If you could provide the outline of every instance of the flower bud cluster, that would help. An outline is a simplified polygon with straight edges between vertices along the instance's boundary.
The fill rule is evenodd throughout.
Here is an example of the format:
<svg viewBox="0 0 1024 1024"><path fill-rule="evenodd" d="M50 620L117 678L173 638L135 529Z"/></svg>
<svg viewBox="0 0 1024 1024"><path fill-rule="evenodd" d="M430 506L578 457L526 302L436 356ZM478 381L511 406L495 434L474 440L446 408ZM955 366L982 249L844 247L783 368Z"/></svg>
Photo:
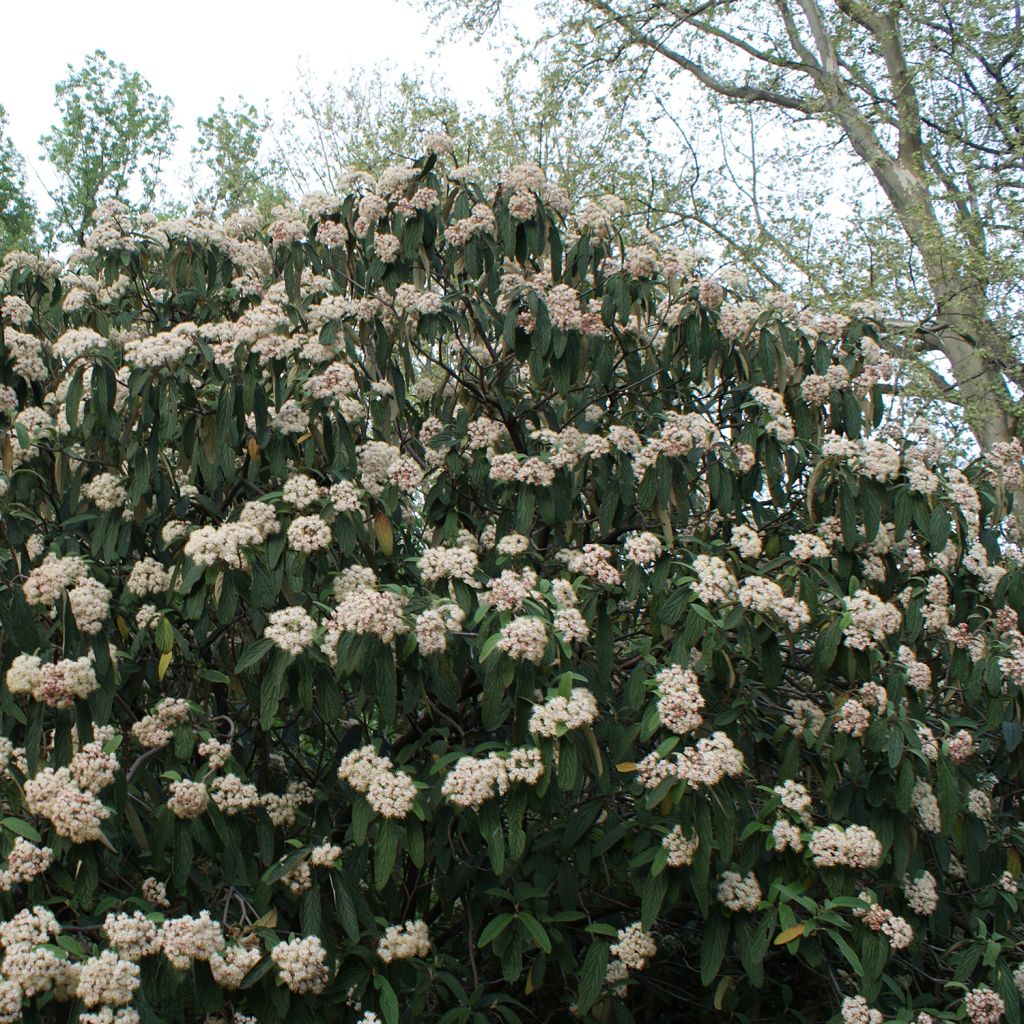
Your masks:
<svg viewBox="0 0 1024 1024"><path fill-rule="evenodd" d="M346 782L358 792L364 794L373 809L384 817L394 819L403 819L411 812L416 796L416 788L410 776L403 771L394 770L390 758L379 756L372 746L368 745L351 752L342 759L337 772L339 779Z"/></svg>
<svg viewBox="0 0 1024 1024"><path fill-rule="evenodd" d="M400 925L392 925L387 928L384 935L378 942L377 951L378 956L385 964L397 960L428 957L430 950L430 938L427 924L421 920L410 920Z"/></svg>

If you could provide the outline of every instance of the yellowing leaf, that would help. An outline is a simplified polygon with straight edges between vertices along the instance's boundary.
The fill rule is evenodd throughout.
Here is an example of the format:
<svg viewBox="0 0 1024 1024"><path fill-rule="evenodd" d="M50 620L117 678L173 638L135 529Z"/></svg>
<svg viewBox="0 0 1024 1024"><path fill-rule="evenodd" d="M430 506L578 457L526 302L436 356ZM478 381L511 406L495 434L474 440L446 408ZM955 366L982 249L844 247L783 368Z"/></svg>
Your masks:
<svg viewBox="0 0 1024 1024"><path fill-rule="evenodd" d="M260 458L260 446L254 437L250 437L247 443L247 449L250 459L254 462L258 462Z"/></svg>
<svg viewBox="0 0 1024 1024"><path fill-rule="evenodd" d="M381 551L385 556L390 556L394 548L394 535L392 525L387 515L382 512L378 512L374 518L374 532Z"/></svg>
<svg viewBox="0 0 1024 1024"><path fill-rule="evenodd" d="M716 1010L722 1010L725 994L735 986L735 978L731 975L724 975L720 980L715 992L713 1004Z"/></svg>
<svg viewBox="0 0 1024 1024"><path fill-rule="evenodd" d="M801 923L792 926L779 933L774 940L774 945L778 946L787 944L803 935L805 931L806 923Z"/></svg>
<svg viewBox="0 0 1024 1024"><path fill-rule="evenodd" d="M115 621L119 632L122 638L127 638L129 633L129 626L123 615L118 614Z"/></svg>
<svg viewBox="0 0 1024 1024"><path fill-rule="evenodd" d="M301 444L308 440L312 438L312 433L308 431L299 437L298 436L296 443Z"/></svg>
<svg viewBox="0 0 1024 1024"><path fill-rule="evenodd" d="M276 909L273 909L252 923L249 929L253 930L261 928L268 929L272 929L277 928L278 914Z"/></svg>
<svg viewBox="0 0 1024 1024"><path fill-rule="evenodd" d="M532 971L528 973L525 985L525 994L530 995L534 989Z"/></svg>
<svg viewBox="0 0 1024 1024"><path fill-rule="evenodd" d="M167 651L161 655L158 664L158 679L162 681L173 658L173 651Z"/></svg>
<svg viewBox="0 0 1024 1024"><path fill-rule="evenodd" d="M634 762L622 762L616 765L616 770L621 773L631 773L637 771L638 765Z"/></svg>

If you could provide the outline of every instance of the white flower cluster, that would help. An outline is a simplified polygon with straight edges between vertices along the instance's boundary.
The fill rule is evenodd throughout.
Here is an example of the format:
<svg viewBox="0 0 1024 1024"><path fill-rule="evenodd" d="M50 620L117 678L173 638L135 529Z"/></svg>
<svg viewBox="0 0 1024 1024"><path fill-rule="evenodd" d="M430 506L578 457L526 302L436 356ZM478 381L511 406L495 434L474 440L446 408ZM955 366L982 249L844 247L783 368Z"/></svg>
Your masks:
<svg viewBox="0 0 1024 1024"><path fill-rule="evenodd" d="M795 632L810 623L810 614L806 605L798 599L786 596L780 585L764 577L752 576L743 580L738 593L739 603L744 607L765 615L772 614L777 617L790 632Z"/></svg>
<svg viewBox="0 0 1024 1024"><path fill-rule="evenodd" d="M648 961L657 954L657 945L652 935L644 930L642 924L638 921L618 930L616 943L612 944L609 949L610 955L623 963L627 969L640 970L645 968Z"/></svg>
<svg viewBox="0 0 1024 1024"><path fill-rule="evenodd" d="M454 548L427 548L420 557L420 574L426 584L435 583L439 580L461 580L473 587L478 585L473 577L478 567L476 552L467 548L458 547Z"/></svg>
<svg viewBox="0 0 1024 1024"><path fill-rule="evenodd" d="M101 511L113 511L124 507L127 500L127 491L121 479L113 473L101 473L83 485L82 490L83 496L94 503Z"/></svg>
<svg viewBox="0 0 1024 1024"><path fill-rule="evenodd" d="M234 944L225 948L222 952L214 953L209 960L210 970L215 982L222 988L231 991L237 990L246 976L262 959L262 951L256 946L249 947L239 944ZM236 1022L239 1016L235 1014Z"/></svg>
<svg viewBox="0 0 1024 1024"><path fill-rule="evenodd" d="M743 558L754 562L762 553L762 542L760 534L754 529L745 524L739 524L733 527L731 534L731 541Z"/></svg>
<svg viewBox="0 0 1024 1024"><path fill-rule="evenodd" d="M504 795L512 784L522 782L528 785L536 785L543 776L544 768L540 750L534 748L521 747L512 749L507 756L492 751L485 759L466 755L460 758L446 776L442 786L442 794L455 805L476 810L496 795Z"/></svg>
<svg viewBox="0 0 1024 1024"><path fill-rule="evenodd" d="M928 664L918 661L913 650L906 646L900 646L898 654L900 663L906 668L909 686L920 692L928 691L932 684L932 674Z"/></svg>
<svg viewBox="0 0 1024 1024"><path fill-rule="evenodd" d="M194 349L199 330L193 322L179 323L169 331L146 337L127 341L124 347L124 358L127 365L133 368L156 368L179 362Z"/></svg>
<svg viewBox="0 0 1024 1024"><path fill-rule="evenodd" d="M25 805L29 812L47 818L58 834L77 844L100 840L102 823L111 813L95 795L112 782L116 760L112 755L105 755L97 745L91 744L75 755L70 766L58 768L44 768L24 784Z"/></svg>
<svg viewBox="0 0 1024 1024"><path fill-rule="evenodd" d="M521 460L515 453L489 453L490 463L489 475L492 480L506 483L515 481L541 487L548 487L555 481L556 467L551 463L535 456Z"/></svg>
<svg viewBox="0 0 1024 1024"><path fill-rule="evenodd" d="M762 891L756 875L751 872L744 876L732 871L727 871L722 873L716 895L719 902L727 908L735 912L751 912L756 911L762 900Z"/></svg>
<svg viewBox="0 0 1024 1024"><path fill-rule="evenodd" d="M108 913L104 921L103 929L111 945L123 959L135 961L158 952L158 925L139 911L131 913Z"/></svg>
<svg viewBox="0 0 1024 1024"><path fill-rule="evenodd" d="M687 783L692 788L717 785L723 778L740 776L746 768L742 752L738 750L725 732L717 731L710 736L699 740L696 745L686 748L672 760L663 757L655 751L645 757L637 766L640 779L646 788L653 789L666 779L672 777Z"/></svg>
<svg viewBox="0 0 1024 1024"><path fill-rule="evenodd" d="M200 527L190 534L184 546L184 554L197 565L211 566L220 561L241 568L244 564L242 549L263 543L270 536L279 532L280 525L273 507L263 502L251 501L244 504L237 520L226 522L217 527L209 526Z"/></svg>
<svg viewBox="0 0 1024 1024"><path fill-rule="evenodd" d="M149 748L161 747L170 742L173 736L173 729L186 721L190 713L190 707L187 701L179 698L164 698L156 706L153 712L132 725L132 735L140 745Z"/></svg>
<svg viewBox="0 0 1024 1024"><path fill-rule="evenodd" d="M194 960L207 961L224 947L225 941L220 924L210 918L209 911L203 909L197 917L187 916L167 919L161 924L156 942L157 946L173 967L179 970L189 970Z"/></svg>
<svg viewBox="0 0 1024 1024"><path fill-rule="evenodd" d="M22 1021L21 1009L22 997L30 997L53 988L73 996L77 985L77 973L69 961L57 957L42 945L51 942L62 931L52 912L41 906L22 909L12 918L0 924L0 945L4 948L3 979L0 983L0 1020L14 1022Z"/></svg>
<svg viewBox="0 0 1024 1024"><path fill-rule="evenodd" d="M314 478L306 474L296 473L289 477L282 489L282 500L298 509L305 509L322 498L323 490Z"/></svg>
<svg viewBox="0 0 1024 1024"><path fill-rule="evenodd" d="M923 916L929 916L934 913L938 905L938 896L936 880L933 874L925 870L919 873L915 880L908 875L904 875L903 882L903 891L908 904L913 912Z"/></svg>
<svg viewBox="0 0 1024 1024"><path fill-rule="evenodd" d="M394 769L390 758L379 756L370 744L350 752L342 759L337 772L339 779L346 782L357 792L364 794L373 809L384 817L394 819L403 819L411 812L416 796L415 785L408 773Z"/></svg>
<svg viewBox="0 0 1024 1024"><path fill-rule="evenodd" d="M893 949L900 950L907 948L913 941L914 935L913 929L905 919L896 915L876 902L869 892L860 892L859 899L868 905L866 909L854 910L854 916L859 917L870 930L880 933L886 938Z"/></svg>
<svg viewBox="0 0 1024 1024"><path fill-rule="evenodd" d="M915 782L912 792L912 805L918 817L919 822L925 830L935 833L941 832L941 815L938 801L930 784L924 779L919 778Z"/></svg>
<svg viewBox="0 0 1024 1024"><path fill-rule="evenodd" d="M900 629L902 618L899 609L871 593L862 589L856 592L853 597L844 597L844 605L852 620L843 628L847 645L858 650L866 650L876 647L889 635Z"/></svg>
<svg viewBox="0 0 1024 1024"><path fill-rule="evenodd" d="M662 845L668 852L667 862L669 866L676 867L688 866L692 864L700 843L699 835L688 836L681 825L677 825L662 840Z"/></svg>
<svg viewBox="0 0 1024 1024"><path fill-rule="evenodd" d="M775 821L772 828L773 849L778 853L790 849L797 853L802 852L805 847L804 839L799 827L792 822L780 816Z"/></svg>
<svg viewBox="0 0 1024 1024"><path fill-rule="evenodd" d="M584 575L603 585L616 586L621 583L621 574L611 561L613 553L599 544L587 544L579 551L566 551L565 555L569 571Z"/></svg>
<svg viewBox="0 0 1024 1024"><path fill-rule="evenodd" d="M537 589L538 577L534 570L528 568L521 571L506 569L499 576L488 581L486 592L480 595L478 602L482 605L500 611L520 611L527 600L539 600L541 595Z"/></svg>
<svg viewBox="0 0 1024 1024"><path fill-rule="evenodd" d="M880 1011L871 1008L863 997L859 996L845 997L842 1003L841 1012L844 1024L883 1024L884 1018Z"/></svg>
<svg viewBox="0 0 1024 1024"><path fill-rule="evenodd" d="M544 703L535 706L529 722L529 732L545 738L553 738L564 734L564 732L584 727L593 723L598 715L598 706L595 698L591 691L585 688L573 687L568 698L560 695L551 698Z"/></svg>
<svg viewBox="0 0 1024 1024"><path fill-rule="evenodd" d="M371 441L357 448L358 464L357 469L360 482L367 494L375 498L380 497L388 484L392 484L402 493L411 494L419 488L423 480L423 470L411 457L402 455L401 451L396 447L380 441Z"/></svg>
<svg viewBox="0 0 1024 1024"><path fill-rule="evenodd" d="M104 621L108 617L111 594L108 588L92 577L86 577L68 591L68 598L77 627L84 634L95 635L102 631Z"/></svg>
<svg viewBox="0 0 1024 1024"><path fill-rule="evenodd" d="M784 723L797 738L803 738L806 730L816 737L820 732L825 723L826 717L825 713L813 703L804 699L792 698L787 701L788 710L783 719Z"/></svg>
<svg viewBox="0 0 1024 1024"><path fill-rule="evenodd" d="M543 660L547 644L547 628L544 620L534 616L518 616L502 627L496 647L513 660L527 661L539 665Z"/></svg>
<svg viewBox="0 0 1024 1024"><path fill-rule="evenodd" d="M215 804L221 812L228 816L233 816L241 812L260 805L261 801L259 791L255 785L243 782L238 776L232 773L228 773L215 779L211 786L211 793Z"/></svg>
<svg viewBox="0 0 1024 1024"><path fill-rule="evenodd" d="M1004 1016L1006 1007L1003 999L993 991L979 987L972 990L964 996L964 1006L968 1017L973 1024L996 1024Z"/></svg>
<svg viewBox="0 0 1024 1024"><path fill-rule="evenodd" d="M179 780L171 783L170 789L171 795L167 802L168 809L177 817L183 819L195 819L204 813L208 805L209 795L206 787L203 783L189 780Z"/></svg>
<svg viewBox="0 0 1024 1024"><path fill-rule="evenodd" d="M804 533L791 535L790 540L792 545L791 556L794 561L800 562L809 561L816 558L825 558L830 556L830 547L823 539L814 534Z"/></svg>
<svg viewBox="0 0 1024 1024"><path fill-rule="evenodd" d="M983 821L990 820L992 813L992 803L990 795L983 789L973 788L969 791L966 803L966 808L969 813Z"/></svg>
<svg viewBox="0 0 1024 1024"><path fill-rule="evenodd" d="M870 724L871 718L871 712L858 700L851 697L842 702L837 712L834 725L837 731L858 738L863 736Z"/></svg>
<svg viewBox="0 0 1024 1024"><path fill-rule="evenodd" d="M819 867L832 867L873 868L879 865L882 853L881 844L875 832L866 826L850 825L845 829L836 823L813 831L809 844L814 864Z"/></svg>
<svg viewBox="0 0 1024 1024"><path fill-rule="evenodd" d="M264 629L264 637L270 640L281 650L296 657L313 644L316 630L316 623L302 606L292 606L269 613L268 622Z"/></svg>
<svg viewBox="0 0 1024 1024"><path fill-rule="evenodd" d="M329 978L326 963L326 953L319 938L314 935L304 938L294 938L287 942L278 943L271 951L271 958L278 969L281 980L290 991L299 994L317 994L323 991Z"/></svg>
<svg viewBox="0 0 1024 1024"><path fill-rule="evenodd" d="M751 397L768 415L768 421L765 430L786 445L794 440L795 432L792 422L786 409L783 397L777 392L762 386L755 386L751 391Z"/></svg>
<svg viewBox="0 0 1024 1024"><path fill-rule="evenodd" d="M341 857L342 853L341 847L328 843L323 843L311 850L309 858L309 863L314 867L322 867L326 868L333 867L335 862Z"/></svg>
<svg viewBox="0 0 1024 1024"><path fill-rule="evenodd" d="M270 428L280 434L304 434L309 428L309 415L296 400L289 399L280 406L270 421Z"/></svg>
<svg viewBox="0 0 1024 1024"><path fill-rule="evenodd" d="M43 664L38 656L21 654L16 656L6 674L7 689L12 694L29 694L35 700L56 708L69 708L76 699L84 699L97 688L97 681L91 656L83 656L77 659L64 659L52 664Z"/></svg>
<svg viewBox="0 0 1024 1024"><path fill-rule="evenodd" d="M691 669L684 669L678 665L673 665L657 673L655 678L658 685L658 708L660 720L665 727L680 736L696 730L703 724L702 710L705 705L696 674Z"/></svg>
<svg viewBox="0 0 1024 1024"><path fill-rule="evenodd" d="M648 568L654 564L662 554L663 548L662 541L654 534L647 532L640 532L629 535L623 543L623 554L626 559L643 568Z"/></svg>
<svg viewBox="0 0 1024 1024"><path fill-rule="evenodd" d="M735 601L737 592L737 581L722 559L716 556L698 555L693 561L693 568L697 578L693 589L699 600L706 605L716 605Z"/></svg>
<svg viewBox="0 0 1024 1024"><path fill-rule="evenodd" d="M696 448L706 450L715 442L721 439L721 432L714 423L697 413L668 412L665 418L665 423L657 435L646 440L633 456L633 469L638 479L643 479L649 469L656 464L660 457L683 457Z"/></svg>
<svg viewBox="0 0 1024 1024"><path fill-rule="evenodd" d="M141 971L139 965L131 960L121 958L114 950L105 950L97 956L87 959L81 965L76 993L78 997L86 1007L107 1006L125 1006L130 1003L135 992L141 986Z"/></svg>
<svg viewBox="0 0 1024 1024"><path fill-rule="evenodd" d="M805 785L792 779L788 779L773 788L773 792L779 797L781 806L792 812L806 823L810 823L810 811L812 804L812 799L810 793Z"/></svg>
<svg viewBox="0 0 1024 1024"><path fill-rule="evenodd" d="M53 851L48 847L38 847L25 838L17 836L8 857L6 866L0 873L0 892L8 892L16 885L29 882L43 874L53 862Z"/></svg>
<svg viewBox="0 0 1024 1024"><path fill-rule="evenodd" d="M331 542L331 530L329 525L320 515L312 514L295 518L289 525L287 531L288 544L290 549L306 554L310 554L325 549Z"/></svg>
<svg viewBox="0 0 1024 1024"><path fill-rule="evenodd" d="M83 559L75 555L62 557L49 553L42 563L31 571L23 584L23 593L28 604L52 609L66 589L72 586L87 576L87 569Z"/></svg>
<svg viewBox="0 0 1024 1024"><path fill-rule="evenodd" d="M449 633L460 631L465 619L465 613L459 606L449 602L423 612L416 618L415 627L417 642L420 653L426 655L439 653L447 649Z"/></svg>
<svg viewBox="0 0 1024 1024"><path fill-rule="evenodd" d="M145 557L133 566L126 583L126 587L130 593L138 597L167 592L170 585L170 573L160 562L151 557Z"/></svg>
<svg viewBox="0 0 1024 1024"><path fill-rule="evenodd" d="M358 585L339 594L339 603L323 624L325 631L321 649L333 666L337 659L337 644L342 634L348 632L360 635L376 635L384 644L393 644L397 636L408 632L409 627L404 618L404 609L407 603L407 598L391 591L381 591L367 585Z"/></svg>
<svg viewBox="0 0 1024 1024"><path fill-rule="evenodd" d="M378 942L377 951L378 957L385 963L406 959L428 957L430 950L430 940L428 925L423 920L410 920L400 925L392 925L387 928L384 935Z"/></svg>
<svg viewBox="0 0 1024 1024"><path fill-rule="evenodd" d="M212 737L200 742L197 748L197 752L201 758L208 758L211 769L216 770L223 768L231 756L232 751L230 743Z"/></svg>

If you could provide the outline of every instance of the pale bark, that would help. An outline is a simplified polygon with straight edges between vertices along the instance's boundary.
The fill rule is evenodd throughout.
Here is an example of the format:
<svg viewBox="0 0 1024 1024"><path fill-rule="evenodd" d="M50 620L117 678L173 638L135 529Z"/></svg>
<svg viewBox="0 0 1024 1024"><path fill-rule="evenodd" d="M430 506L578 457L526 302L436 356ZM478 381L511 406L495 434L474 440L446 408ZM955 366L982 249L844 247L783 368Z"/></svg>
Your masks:
<svg viewBox="0 0 1024 1024"><path fill-rule="evenodd" d="M884 62L886 82L874 84L857 79L857 88L888 97L887 114L871 113L897 132L896 152L887 150L870 115L859 106L846 76L851 65L840 57L823 8L816 0L773 0L795 59L787 58L776 49L760 49L713 24L714 3L692 10L675 9L676 30L704 33L763 66L801 75L806 89L767 88L729 81L720 69L706 66L681 43L671 46L664 31L655 34L625 3L614 0L580 0L619 28L633 45L651 50L688 72L714 93L741 104L760 104L817 117L839 128L858 157L868 166L922 262L933 302L933 314L923 326L930 346L947 358L965 417L982 450L1017 436L1017 422L1008 381L1024 390L1024 368L1001 335L991 313L984 283L971 274L964 235L983 247L986 227L968 201L956 203L960 237L939 217L927 175L939 165L922 135L922 113L913 70L908 65L897 15L867 2L836 0L838 11L872 37Z"/></svg>

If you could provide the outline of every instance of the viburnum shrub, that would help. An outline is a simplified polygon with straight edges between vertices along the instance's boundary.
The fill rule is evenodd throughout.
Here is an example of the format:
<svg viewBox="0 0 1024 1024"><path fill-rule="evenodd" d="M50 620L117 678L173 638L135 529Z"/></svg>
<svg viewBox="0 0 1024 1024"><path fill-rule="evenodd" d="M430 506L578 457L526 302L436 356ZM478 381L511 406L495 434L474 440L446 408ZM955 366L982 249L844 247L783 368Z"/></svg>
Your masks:
<svg viewBox="0 0 1024 1024"><path fill-rule="evenodd" d="M801 312L784 295L741 301L734 278L704 276L700 255L650 240L623 250L611 196L570 213L565 194L525 164L488 191L450 162L442 137L425 159L278 211L268 229L252 219L155 221L108 202L68 267L16 253L2 263L0 578L3 838L0 1021L159 1022L621 1022L729 1018L741 1021L1019 1021L1022 726L1024 579L1006 507L1021 482L1020 450L1006 445L968 469L954 467L923 427L911 443L887 426L883 384L892 369L868 323Z"/></svg>

